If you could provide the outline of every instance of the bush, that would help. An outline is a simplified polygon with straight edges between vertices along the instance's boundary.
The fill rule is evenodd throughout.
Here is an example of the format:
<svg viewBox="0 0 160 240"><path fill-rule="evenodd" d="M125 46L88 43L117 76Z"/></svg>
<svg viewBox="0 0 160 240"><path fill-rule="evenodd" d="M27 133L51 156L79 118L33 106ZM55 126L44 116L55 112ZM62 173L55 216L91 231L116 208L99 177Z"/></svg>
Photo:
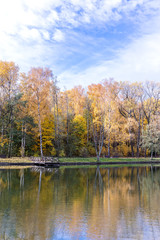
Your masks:
<svg viewBox="0 0 160 240"><path fill-rule="evenodd" d="M87 157L88 155L88 151L86 147L82 147L79 152L80 157Z"/></svg>
<svg viewBox="0 0 160 240"><path fill-rule="evenodd" d="M51 151L51 155L54 156L56 156L56 149L53 147Z"/></svg>
<svg viewBox="0 0 160 240"><path fill-rule="evenodd" d="M65 157L66 155L65 156L65 151L63 150L61 150L59 154L59 157Z"/></svg>

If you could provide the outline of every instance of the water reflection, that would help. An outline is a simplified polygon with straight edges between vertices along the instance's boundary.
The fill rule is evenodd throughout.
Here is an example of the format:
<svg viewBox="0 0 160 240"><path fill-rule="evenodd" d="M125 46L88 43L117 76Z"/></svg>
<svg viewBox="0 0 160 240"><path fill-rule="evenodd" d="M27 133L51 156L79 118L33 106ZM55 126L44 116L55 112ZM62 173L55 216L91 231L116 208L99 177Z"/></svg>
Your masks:
<svg viewBox="0 0 160 240"><path fill-rule="evenodd" d="M134 167L112 168L98 168L96 169L79 168L46 169L40 168L13 170L0 170L0 239L70 239L157 239L160 235L160 212L159 208L160 190L160 168L156 167Z"/></svg>

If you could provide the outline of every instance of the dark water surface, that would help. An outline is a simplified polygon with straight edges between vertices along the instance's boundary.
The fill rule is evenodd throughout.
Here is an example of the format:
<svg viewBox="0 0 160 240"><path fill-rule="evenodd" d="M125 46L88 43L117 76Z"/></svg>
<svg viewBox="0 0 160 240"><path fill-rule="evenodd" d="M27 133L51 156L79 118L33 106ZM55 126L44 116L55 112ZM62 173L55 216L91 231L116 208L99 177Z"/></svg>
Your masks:
<svg viewBox="0 0 160 240"><path fill-rule="evenodd" d="M160 167L122 167L120 168L68 168L44 170L35 168L31 169L11 170L0 170L0 239L24 239L29 240L62 239L109 239L107 240L116 239L160 239Z"/></svg>

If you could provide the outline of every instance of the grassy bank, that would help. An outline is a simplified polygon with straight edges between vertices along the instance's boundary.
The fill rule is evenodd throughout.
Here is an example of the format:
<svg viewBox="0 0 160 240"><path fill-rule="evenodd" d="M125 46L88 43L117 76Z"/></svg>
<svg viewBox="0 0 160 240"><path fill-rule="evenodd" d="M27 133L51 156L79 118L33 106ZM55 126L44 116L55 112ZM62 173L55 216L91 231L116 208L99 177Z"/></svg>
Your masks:
<svg viewBox="0 0 160 240"><path fill-rule="evenodd" d="M9 163L31 163L32 162L29 157L23 157L25 158L17 157L14 157L10 158L0 158L0 163L4 163L2 162Z"/></svg>
<svg viewBox="0 0 160 240"><path fill-rule="evenodd" d="M134 161L138 162L145 161L151 162L155 160L158 161L160 161L160 158L152 159L151 161L151 158L100 158L100 162L124 162L122 161L127 162L125 161L130 162L136 162ZM95 157L91 157L89 158L61 158L58 160L62 163L63 162L71 162L69 163L76 162L97 162L97 158Z"/></svg>
<svg viewBox="0 0 160 240"><path fill-rule="evenodd" d="M121 162L126 162L130 163L135 162L139 162L147 161L149 163L153 161L159 161L160 163L160 158L157 158L152 160L149 158L100 158L100 162L105 162L109 163L116 162L117 164ZM66 158L62 157L64 158L59 158L59 162L62 163L79 163L77 162L86 163L90 163L97 162L97 158L96 157L84 158ZM0 158L0 162L1 164L6 163L32 163L31 159L28 157L23 158L19 157L15 157L11 158Z"/></svg>

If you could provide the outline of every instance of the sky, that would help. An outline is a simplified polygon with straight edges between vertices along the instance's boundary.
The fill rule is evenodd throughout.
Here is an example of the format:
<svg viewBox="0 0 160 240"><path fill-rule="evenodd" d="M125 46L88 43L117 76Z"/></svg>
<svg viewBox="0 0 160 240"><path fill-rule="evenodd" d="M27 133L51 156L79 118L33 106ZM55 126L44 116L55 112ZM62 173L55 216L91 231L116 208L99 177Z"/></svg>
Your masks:
<svg viewBox="0 0 160 240"><path fill-rule="evenodd" d="M50 68L58 79L60 88L69 89L77 85L81 85L84 87L93 83L98 83L105 79L113 78L117 81L160 81L160 0L13 0L6 0L1 2L0 13L0 60L5 61L14 61L19 67L21 72L28 72L33 67L46 67Z"/></svg>

